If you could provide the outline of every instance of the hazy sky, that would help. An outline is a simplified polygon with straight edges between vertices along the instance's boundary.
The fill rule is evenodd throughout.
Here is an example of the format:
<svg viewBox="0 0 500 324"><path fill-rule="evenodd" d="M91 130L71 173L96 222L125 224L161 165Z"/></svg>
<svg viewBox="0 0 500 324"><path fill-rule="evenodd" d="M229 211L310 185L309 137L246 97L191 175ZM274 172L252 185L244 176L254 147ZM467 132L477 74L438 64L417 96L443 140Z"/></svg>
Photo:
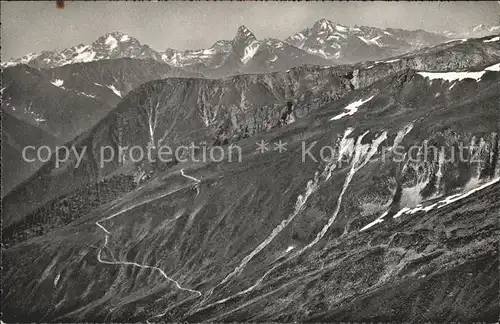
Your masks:
<svg viewBox="0 0 500 324"><path fill-rule="evenodd" d="M364 25L384 28L389 27L409 29L423 29L431 31L448 30L461 30L482 23L487 24L499 24L500 1L468 2L178 2L115 2L101 1L93 2L79 1L75 2L65 1L65 9L56 9L55 1L9 2L1 1L1 26L2 56L3 60L42 50L59 50L82 43L89 44L107 32L119 31L135 37L143 44L147 44L157 51L163 51L167 48L184 49L196 49L210 47L216 40L233 38L239 25L246 25L259 39L270 37L283 39L313 24L317 20L325 18L344 25Z"/></svg>

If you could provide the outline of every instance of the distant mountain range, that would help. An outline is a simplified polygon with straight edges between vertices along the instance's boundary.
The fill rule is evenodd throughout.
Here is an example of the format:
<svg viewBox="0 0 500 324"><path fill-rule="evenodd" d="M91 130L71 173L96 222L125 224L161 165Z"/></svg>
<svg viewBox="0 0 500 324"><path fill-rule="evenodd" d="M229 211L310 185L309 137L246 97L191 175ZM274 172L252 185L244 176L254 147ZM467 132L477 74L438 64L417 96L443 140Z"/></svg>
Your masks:
<svg viewBox="0 0 500 324"><path fill-rule="evenodd" d="M120 58L151 59L204 74L211 77L219 77L233 74L254 73L264 73L282 70L305 64L332 65L354 63L370 59L383 59L447 41L450 37L420 30L412 31L391 28L385 29L361 26L350 27L337 24L326 19L321 19L312 26L282 41L277 39L269 38L259 41L252 32L244 26L240 26L234 39L218 41L208 49L190 50L182 50L168 49L164 52L157 52L147 45L141 44L137 39L119 32L106 33L90 45L81 44L61 51L46 51L28 54L20 58L1 63L3 68L23 63L36 68L51 68L70 64Z"/></svg>
<svg viewBox="0 0 500 324"><path fill-rule="evenodd" d="M108 33L101 37L90 45L81 44L61 51L45 51L38 53L31 53L13 61L1 63L3 68L20 64L24 64L37 68L52 68L72 64L119 58L151 59L177 67L188 69L196 72L215 73L220 76L221 74L255 72L261 71L265 72L292 67L303 64L331 64L332 62L275 39L257 40L253 33L241 25L232 41L218 41L210 49L181 51L169 49L164 52L156 52L147 45L143 45L136 39L119 32Z"/></svg>
<svg viewBox="0 0 500 324"><path fill-rule="evenodd" d="M488 25L480 24L473 27L460 31L444 31L442 34L448 37L453 38L457 38L461 37L466 38L473 38L482 37L490 35L499 34L500 32L500 25Z"/></svg>

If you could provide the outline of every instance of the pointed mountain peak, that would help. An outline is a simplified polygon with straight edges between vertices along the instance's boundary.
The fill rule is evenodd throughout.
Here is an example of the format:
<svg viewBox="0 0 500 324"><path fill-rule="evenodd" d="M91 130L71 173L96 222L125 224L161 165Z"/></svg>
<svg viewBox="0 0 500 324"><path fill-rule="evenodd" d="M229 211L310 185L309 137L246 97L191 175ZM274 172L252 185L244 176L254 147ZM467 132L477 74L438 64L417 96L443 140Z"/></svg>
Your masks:
<svg viewBox="0 0 500 324"><path fill-rule="evenodd" d="M112 45L116 43L126 43L130 42L135 43L139 43L137 39L121 32L117 31L113 32L111 32L107 33L99 38L95 43L104 43L108 45Z"/></svg>
<svg viewBox="0 0 500 324"><path fill-rule="evenodd" d="M323 18L319 20L314 24L313 28L317 30L328 31L333 31L335 24L333 23L329 20L325 18Z"/></svg>

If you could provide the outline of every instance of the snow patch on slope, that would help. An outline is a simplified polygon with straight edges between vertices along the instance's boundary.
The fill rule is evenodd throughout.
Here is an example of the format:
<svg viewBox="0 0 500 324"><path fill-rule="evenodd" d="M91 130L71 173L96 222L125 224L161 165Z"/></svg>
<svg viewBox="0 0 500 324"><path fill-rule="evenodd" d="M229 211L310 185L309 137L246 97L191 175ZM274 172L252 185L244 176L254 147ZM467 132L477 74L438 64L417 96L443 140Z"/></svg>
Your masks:
<svg viewBox="0 0 500 324"><path fill-rule="evenodd" d="M464 38L462 39L453 39L445 42L445 44L450 43L456 42L460 41L462 43L467 41L468 39L469 38Z"/></svg>
<svg viewBox="0 0 500 324"><path fill-rule="evenodd" d="M64 65L75 63L89 62L93 60L96 55L96 52L92 50L88 51L84 51L89 48L89 46L85 46L78 51L80 53L72 60L68 61L63 64Z"/></svg>
<svg viewBox="0 0 500 324"><path fill-rule="evenodd" d="M87 97L92 98L96 98L96 96L94 95L83 92L77 91L78 95L86 96Z"/></svg>
<svg viewBox="0 0 500 324"><path fill-rule="evenodd" d="M113 85L109 86L105 86L108 88L112 90L115 94L121 98L122 98L122 95L120 91L116 89L117 88Z"/></svg>
<svg viewBox="0 0 500 324"><path fill-rule="evenodd" d="M500 36L497 36L490 39L482 41L485 43L500 41Z"/></svg>
<svg viewBox="0 0 500 324"><path fill-rule="evenodd" d="M361 99L352 103L348 105L344 108L348 112L344 112L331 118L330 121L337 120L338 120L348 115L352 115L357 112L358 109L364 104L372 99L373 99L374 96L372 96L365 100Z"/></svg>
<svg viewBox="0 0 500 324"><path fill-rule="evenodd" d="M451 196L443 200L438 203L439 204L438 209L439 209L452 203L465 198L471 195L476 192L486 188L500 181L500 178L497 178L485 183L480 186L473 189L465 193Z"/></svg>
<svg viewBox="0 0 500 324"><path fill-rule="evenodd" d="M54 280L54 287L58 285L57 284L60 278L60 274L57 274L57 275Z"/></svg>
<svg viewBox="0 0 500 324"><path fill-rule="evenodd" d="M413 129L414 125L413 123L409 123L409 124L405 126L402 130L399 130L397 134L392 147L391 146L391 150L393 150L393 152L402 141L405 136Z"/></svg>
<svg viewBox="0 0 500 324"><path fill-rule="evenodd" d="M51 81L52 84L58 87L62 88L63 84L64 84L64 80L58 79L54 79L56 80Z"/></svg>
<svg viewBox="0 0 500 324"><path fill-rule="evenodd" d="M414 208L409 208L405 207L392 217L397 218L405 214L415 214L416 212L423 211L427 212L435 208L439 209L457 201L461 200L473 194L474 193L484 189L500 181L500 178L496 178L483 184L480 186L468 191L464 193L460 193L449 196L444 199L430 205L425 206L419 205Z"/></svg>
<svg viewBox="0 0 500 324"><path fill-rule="evenodd" d="M372 222L368 224L362 228L361 227L360 232L364 231L379 223L383 222L385 220L383 219L388 213L387 211L384 213Z"/></svg>
<svg viewBox="0 0 500 324"><path fill-rule="evenodd" d="M380 47L382 47L382 46L378 41L379 38L381 38L381 36L378 36L371 39L367 39L361 36L356 36L360 39L365 43L368 45L376 45Z"/></svg>
<svg viewBox="0 0 500 324"><path fill-rule="evenodd" d="M46 119L38 117L35 117L34 119L38 125L41 121L42 122L46 121Z"/></svg>

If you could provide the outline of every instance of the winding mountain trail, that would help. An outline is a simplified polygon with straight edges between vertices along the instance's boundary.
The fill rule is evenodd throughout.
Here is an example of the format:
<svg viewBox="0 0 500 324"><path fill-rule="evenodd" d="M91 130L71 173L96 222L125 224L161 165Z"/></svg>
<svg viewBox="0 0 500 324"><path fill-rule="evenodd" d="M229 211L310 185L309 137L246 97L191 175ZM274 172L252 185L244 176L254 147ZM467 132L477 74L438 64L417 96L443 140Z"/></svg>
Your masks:
<svg viewBox="0 0 500 324"><path fill-rule="evenodd" d="M182 168L180 171L181 175L187 178L196 182L197 185L199 182L200 184L201 180L191 176L185 174Z"/></svg>
<svg viewBox="0 0 500 324"><path fill-rule="evenodd" d="M202 295L201 292L187 288L182 287L177 281L166 275L166 274L163 270L159 268L154 266L142 265L134 262L124 261L119 261L115 262L103 260L101 256L102 249L105 248L108 242L109 234L108 234L106 235L105 236L105 241L104 245L100 248L98 253L97 258L100 263L112 265L129 265L147 269L153 269L159 271L162 276L169 281L170 281L176 285L178 289L185 291L186 291L197 294L200 296Z"/></svg>
<svg viewBox="0 0 500 324"><path fill-rule="evenodd" d="M187 288L180 285L178 281L170 277L161 269L157 267L153 266L145 265L134 262L128 261L111 261L103 260L101 254L103 249L106 248L109 240L109 236L113 234L100 223L101 222L111 219L137 207L159 199L174 193L184 188L182 187L171 191L167 193L140 203L136 204L125 209L101 220L95 222L96 225L105 232L105 241L103 245L99 250L97 256L98 261L103 264L114 265L133 266L142 268L147 269L152 269L157 271L167 280L175 284L176 287L180 290L189 292L197 295L197 297L201 297L202 293L199 291ZM184 173L183 169L181 169L181 175L191 180L197 181L195 185L199 184L202 181L198 179L185 174ZM157 315L154 318L163 316L165 313Z"/></svg>

